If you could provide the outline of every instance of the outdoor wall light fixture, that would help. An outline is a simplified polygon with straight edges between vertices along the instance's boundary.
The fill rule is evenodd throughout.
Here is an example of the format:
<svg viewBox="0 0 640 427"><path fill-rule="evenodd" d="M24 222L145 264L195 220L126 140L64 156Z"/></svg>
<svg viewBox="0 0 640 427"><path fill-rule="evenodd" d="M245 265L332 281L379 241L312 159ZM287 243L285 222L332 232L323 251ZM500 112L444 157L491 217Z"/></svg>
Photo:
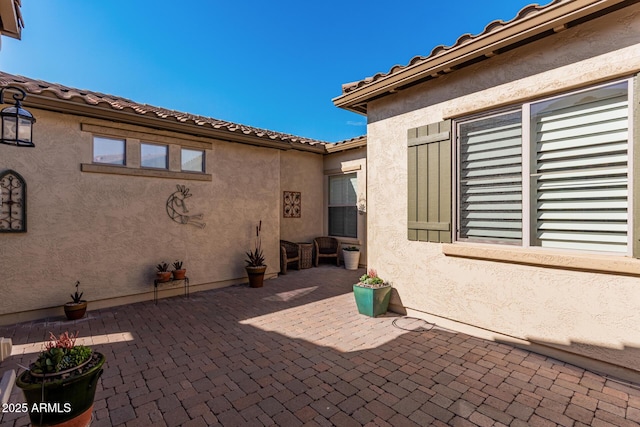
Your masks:
<svg viewBox="0 0 640 427"><path fill-rule="evenodd" d="M12 95L16 105L5 108L0 111L1 127L0 143L23 147L34 147L32 140L32 127L36 120L30 112L22 108L21 101L25 99L27 94L21 88L10 86L0 89L0 104L4 104L4 94L5 90L10 89L19 92Z"/></svg>

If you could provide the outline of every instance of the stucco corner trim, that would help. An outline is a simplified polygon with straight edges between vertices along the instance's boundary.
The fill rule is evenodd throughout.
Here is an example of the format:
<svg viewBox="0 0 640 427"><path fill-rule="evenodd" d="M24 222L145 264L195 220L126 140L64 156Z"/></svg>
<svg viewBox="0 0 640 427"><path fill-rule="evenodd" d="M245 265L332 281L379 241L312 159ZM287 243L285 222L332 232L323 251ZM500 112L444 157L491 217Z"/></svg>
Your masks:
<svg viewBox="0 0 640 427"><path fill-rule="evenodd" d="M619 275L640 277L640 260L622 256L606 255L569 253L535 248L496 247L496 245L464 243L457 242L450 244L442 244L442 253L447 256L499 262L529 265L551 268L590 272L605 273Z"/></svg>
<svg viewBox="0 0 640 427"><path fill-rule="evenodd" d="M141 177L158 178L178 179L183 180L212 181L212 176L213 175L193 172L180 172L149 169L143 169L129 168L121 166L101 165L84 163L80 165L82 172L98 173Z"/></svg>

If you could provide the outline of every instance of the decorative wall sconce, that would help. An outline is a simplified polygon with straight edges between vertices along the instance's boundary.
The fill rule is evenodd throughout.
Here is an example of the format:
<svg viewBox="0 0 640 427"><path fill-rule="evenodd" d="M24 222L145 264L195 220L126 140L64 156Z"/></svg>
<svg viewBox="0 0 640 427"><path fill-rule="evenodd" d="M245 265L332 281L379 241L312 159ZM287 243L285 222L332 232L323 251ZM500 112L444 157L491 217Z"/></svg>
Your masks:
<svg viewBox="0 0 640 427"><path fill-rule="evenodd" d="M1 124L0 125L0 143L17 146L26 147L34 147L32 140L32 127L36 120L31 113L22 107L21 103L26 97L25 91L17 87L10 86L0 89L0 103L4 104L4 94L5 90L9 89L19 92L12 95L16 105L5 108L0 111Z"/></svg>

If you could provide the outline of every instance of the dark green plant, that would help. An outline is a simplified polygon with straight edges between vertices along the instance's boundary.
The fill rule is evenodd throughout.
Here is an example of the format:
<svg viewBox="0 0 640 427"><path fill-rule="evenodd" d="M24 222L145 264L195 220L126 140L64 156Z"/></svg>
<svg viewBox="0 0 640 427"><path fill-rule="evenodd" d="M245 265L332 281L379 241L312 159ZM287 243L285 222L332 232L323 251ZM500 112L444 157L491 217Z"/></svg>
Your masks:
<svg viewBox="0 0 640 427"><path fill-rule="evenodd" d="M246 262L248 266L252 267L256 267L265 266L264 262L265 258L263 252L261 248L261 238L260 234L261 230L261 225L262 221L260 221L258 226L256 226L256 245L253 251L246 252L247 258Z"/></svg>
<svg viewBox="0 0 640 427"><path fill-rule="evenodd" d="M349 247L344 247L343 250L348 251L359 251L359 248L355 246L347 246Z"/></svg>
<svg viewBox="0 0 640 427"><path fill-rule="evenodd" d="M72 302L77 304L78 303L83 302L82 298L83 294L83 292L78 293L79 289L79 286L80 282L78 281L77 280L75 285L76 289L76 290L74 294L70 294L71 298L72 298Z"/></svg>
<svg viewBox="0 0 640 427"><path fill-rule="evenodd" d="M36 374L48 374L55 373L76 367L88 360L91 356L91 348L84 346L75 344L78 334L70 334L66 332L57 337L50 331L50 340L45 346L45 350L39 354L38 359L31 365L30 370Z"/></svg>
<svg viewBox="0 0 640 427"><path fill-rule="evenodd" d="M168 272L169 265L165 262L159 263L156 267L159 273L160 272Z"/></svg>
<svg viewBox="0 0 640 427"><path fill-rule="evenodd" d="M173 262L173 266L174 270L182 270L183 263L184 262L176 260L178 261Z"/></svg>

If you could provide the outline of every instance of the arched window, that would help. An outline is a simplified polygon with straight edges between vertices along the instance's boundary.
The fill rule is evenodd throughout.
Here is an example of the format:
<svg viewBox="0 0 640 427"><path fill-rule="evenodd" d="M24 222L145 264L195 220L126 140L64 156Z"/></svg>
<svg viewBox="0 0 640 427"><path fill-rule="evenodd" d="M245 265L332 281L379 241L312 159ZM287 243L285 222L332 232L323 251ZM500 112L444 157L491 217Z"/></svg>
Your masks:
<svg viewBox="0 0 640 427"><path fill-rule="evenodd" d="M26 232L26 183L20 174L12 170L7 171L0 173L0 232Z"/></svg>

